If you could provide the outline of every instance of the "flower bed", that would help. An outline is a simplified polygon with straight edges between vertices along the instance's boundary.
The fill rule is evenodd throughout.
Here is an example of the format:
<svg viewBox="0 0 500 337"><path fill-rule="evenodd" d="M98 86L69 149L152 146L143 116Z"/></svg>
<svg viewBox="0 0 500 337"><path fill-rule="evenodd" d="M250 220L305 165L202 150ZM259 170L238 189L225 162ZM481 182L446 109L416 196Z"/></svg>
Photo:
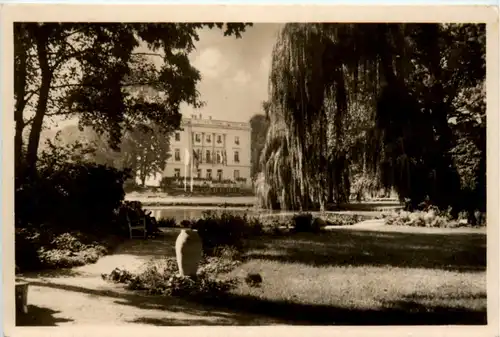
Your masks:
<svg viewBox="0 0 500 337"><path fill-rule="evenodd" d="M111 236L107 236L103 239L84 234L80 232L74 232L58 233L50 230L30 229L16 229L16 269L20 272L34 270L64 268L70 268L96 262L101 257L107 254L112 247L119 241L118 237Z"/></svg>
<svg viewBox="0 0 500 337"><path fill-rule="evenodd" d="M232 277L222 276L238 266L242 262L234 260L224 255L220 257L205 258L202 262L195 278L181 276L178 272L178 268L175 258L166 258L158 261L153 260L146 264L142 272L136 273L132 273L126 270L116 268L109 274L103 274L102 278L111 282L125 284L127 289L141 291L143 291L149 294L189 298L218 298L227 294L237 286L239 279Z"/></svg>
<svg viewBox="0 0 500 337"><path fill-rule="evenodd" d="M441 214L434 210L427 211L420 211L410 212L406 211L392 212L384 215L386 225L399 226L425 227L442 228L455 228L468 226L467 222L459 219L452 219L450 216Z"/></svg>

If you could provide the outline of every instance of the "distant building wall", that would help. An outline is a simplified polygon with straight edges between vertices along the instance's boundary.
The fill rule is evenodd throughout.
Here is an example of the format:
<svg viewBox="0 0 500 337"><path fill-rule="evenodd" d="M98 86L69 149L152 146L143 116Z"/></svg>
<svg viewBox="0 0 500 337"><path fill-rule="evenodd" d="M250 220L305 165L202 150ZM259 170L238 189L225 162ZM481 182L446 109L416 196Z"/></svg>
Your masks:
<svg viewBox="0 0 500 337"><path fill-rule="evenodd" d="M172 137L170 143L171 155L166 164L162 177L183 177L212 178L214 182L220 180L239 180L242 184L245 179L245 185L251 186L251 130L250 123L234 122L206 119L194 115L182 120L182 130L176 132ZM193 160L193 150L198 154L198 168L189 166L185 172L186 149Z"/></svg>

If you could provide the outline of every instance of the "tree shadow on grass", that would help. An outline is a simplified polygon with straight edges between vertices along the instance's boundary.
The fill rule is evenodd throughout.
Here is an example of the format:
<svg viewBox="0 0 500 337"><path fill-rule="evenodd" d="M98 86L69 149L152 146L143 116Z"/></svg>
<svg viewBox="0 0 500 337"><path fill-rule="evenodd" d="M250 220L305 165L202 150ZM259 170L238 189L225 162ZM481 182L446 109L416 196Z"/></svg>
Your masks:
<svg viewBox="0 0 500 337"><path fill-rule="evenodd" d="M197 325L219 325L223 324L228 325L250 325L257 321L261 321L259 315L255 315L248 313L239 313L226 310L222 307L213 305L213 303L203 303L177 298L158 295L147 295L139 291L134 292L125 290L123 285L116 285L117 290L105 289L93 289L72 285L62 284L50 282L38 282L34 281L29 283L33 286L45 287L62 290L82 293L94 296L107 297L117 299L113 302L118 305L125 305L145 310L157 310L164 311L166 316L171 312L201 317L205 317L199 321ZM143 323L152 324L151 322L155 322L159 325L196 325L196 320L166 318L162 324L154 318L149 318L145 317Z"/></svg>
<svg viewBox="0 0 500 337"><path fill-rule="evenodd" d="M487 325L487 319L486 310L474 310L458 307L428 306L411 299L403 299L399 301L384 303L384 309L362 309L338 307L334 306L305 304L286 301L270 301L251 296L244 296L232 295L225 299L218 301L217 305L236 312L243 312L263 315L285 324L298 325Z"/></svg>
<svg viewBox="0 0 500 337"><path fill-rule="evenodd" d="M486 236L482 234L471 233L439 234L430 234L383 232L377 232L366 230L336 229L336 230L319 234L303 233L282 237L275 237L271 240L259 239L250 241L247 258L300 263L318 266L386 266L450 270L463 272L470 271L486 271Z"/></svg>
<svg viewBox="0 0 500 337"><path fill-rule="evenodd" d="M57 318L53 316L60 312L48 308L35 306L33 305L28 305L28 314L20 313L16 313L16 326L57 326L59 323L70 322L74 321L72 319L64 318Z"/></svg>
<svg viewBox="0 0 500 337"><path fill-rule="evenodd" d="M151 325L156 326L196 326L217 325L227 325L228 321L220 319L215 320L197 319L185 319L159 318L145 317L141 317L127 322L131 323L135 323Z"/></svg>
<svg viewBox="0 0 500 337"><path fill-rule="evenodd" d="M73 268L61 268L59 269L52 269L37 271L33 271L21 273L15 276L21 278L25 277L28 278L60 278L79 277L87 275L81 271L77 270Z"/></svg>
<svg viewBox="0 0 500 337"><path fill-rule="evenodd" d="M263 325L281 324L302 325L451 325L482 325L487 324L487 317L485 309L474 310L452 306L434 306L421 304L418 297L408 297L397 301L384 303L384 308L378 310L372 309L360 309L298 303L287 301L273 301L247 295L239 295L231 294L226 297L210 301L190 300L161 296L146 296L140 293L125 291L102 290L90 289L77 286L51 283L34 283L33 285L114 298L116 304L132 306L138 309L153 310L159 310L165 312L165 318L151 317L141 317L132 322L162 326L177 325ZM204 318L180 319L167 317L170 312L187 314ZM45 324L50 323L50 319L45 319ZM53 324L58 322L53 320Z"/></svg>

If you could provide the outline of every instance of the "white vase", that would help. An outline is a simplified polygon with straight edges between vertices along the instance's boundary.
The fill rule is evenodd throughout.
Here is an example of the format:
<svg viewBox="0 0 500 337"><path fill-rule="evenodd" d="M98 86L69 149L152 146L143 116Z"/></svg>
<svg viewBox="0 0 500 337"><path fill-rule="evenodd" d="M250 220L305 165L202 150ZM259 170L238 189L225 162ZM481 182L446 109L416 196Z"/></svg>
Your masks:
<svg viewBox="0 0 500 337"><path fill-rule="evenodd" d="M202 244L201 239L197 231L188 229L182 229L176 240L176 257L180 274L180 275L184 276L188 276L195 277L198 269L198 268L202 255Z"/></svg>

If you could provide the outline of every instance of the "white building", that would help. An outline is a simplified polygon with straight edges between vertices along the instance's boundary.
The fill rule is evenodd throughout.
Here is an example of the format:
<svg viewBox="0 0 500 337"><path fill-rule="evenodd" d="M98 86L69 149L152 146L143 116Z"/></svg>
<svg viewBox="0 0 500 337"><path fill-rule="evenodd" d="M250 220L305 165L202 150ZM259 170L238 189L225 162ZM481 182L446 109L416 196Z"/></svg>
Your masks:
<svg viewBox="0 0 500 337"><path fill-rule="evenodd" d="M171 155L166 164L162 177L175 177L180 178L193 176L198 181L235 181L247 186L251 185L250 173L251 169L251 128L249 123L214 120L210 117L204 120L201 115L191 115L191 118L183 118L180 131L175 132L170 142Z"/></svg>

